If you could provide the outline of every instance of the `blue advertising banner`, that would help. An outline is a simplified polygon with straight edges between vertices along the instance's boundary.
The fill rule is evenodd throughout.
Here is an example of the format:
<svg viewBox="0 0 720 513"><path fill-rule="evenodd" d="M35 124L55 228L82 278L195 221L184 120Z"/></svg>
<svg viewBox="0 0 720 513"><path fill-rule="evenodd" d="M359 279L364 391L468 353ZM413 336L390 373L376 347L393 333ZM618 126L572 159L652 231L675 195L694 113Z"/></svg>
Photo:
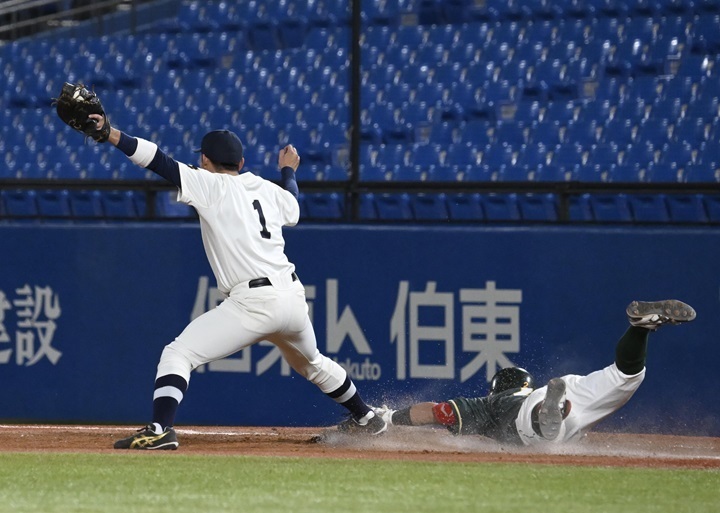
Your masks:
<svg viewBox="0 0 720 513"><path fill-rule="evenodd" d="M486 394L489 380L500 367L519 364L533 373L540 382L568 373L584 374L613 363L615 344L627 327L624 309L632 300L680 299L694 306L699 316L691 325L666 327L651 335L646 380L630 403L598 428L628 431L720 436L720 409L714 394L720 350L714 338L720 330L720 232L711 228L573 227L420 227L308 225L285 230L286 250L305 287L320 350L346 368L369 403L401 406L416 401ZM155 368L164 345L172 341L191 319L222 301L205 258L197 225L120 224L116 225L5 225L0 228L0 420L41 422L146 423L150 417ZM345 411L293 372L270 343L260 343L224 360L208 364L194 373L177 418L177 424L306 426L335 424Z"/></svg>

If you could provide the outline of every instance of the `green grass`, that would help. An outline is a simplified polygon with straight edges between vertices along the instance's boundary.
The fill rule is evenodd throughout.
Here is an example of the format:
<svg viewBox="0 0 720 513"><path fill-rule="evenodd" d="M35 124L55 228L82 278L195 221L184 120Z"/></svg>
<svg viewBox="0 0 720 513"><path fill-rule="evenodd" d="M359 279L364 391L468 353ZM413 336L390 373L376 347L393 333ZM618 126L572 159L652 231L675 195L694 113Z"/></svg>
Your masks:
<svg viewBox="0 0 720 513"><path fill-rule="evenodd" d="M439 512L528 513L646 512L699 513L720 511L720 471L636 469L499 464L440 463L425 462L207 456L150 453L114 454L46 454L0 453L0 512L74 512L150 512L155 513L254 512L311 513L330 512Z"/></svg>

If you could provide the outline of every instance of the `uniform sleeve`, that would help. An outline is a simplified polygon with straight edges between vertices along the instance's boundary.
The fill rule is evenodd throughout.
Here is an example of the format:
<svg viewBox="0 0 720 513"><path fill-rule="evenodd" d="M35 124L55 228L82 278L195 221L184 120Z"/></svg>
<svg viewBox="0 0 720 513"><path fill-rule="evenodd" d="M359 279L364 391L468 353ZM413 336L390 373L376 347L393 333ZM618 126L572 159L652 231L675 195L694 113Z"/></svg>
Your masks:
<svg viewBox="0 0 720 513"><path fill-rule="evenodd" d="M121 132L117 148L127 155L133 163L151 170L152 171L179 187L180 186L179 163L170 157L158 148L156 144L141 138L135 138Z"/></svg>
<svg viewBox="0 0 720 513"><path fill-rule="evenodd" d="M292 193L277 186L275 186L277 189L277 204L282 217L284 226L295 226L299 220L300 209L298 200Z"/></svg>
<svg viewBox="0 0 720 513"><path fill-rule="evenodd" d="M299 196L299 190L296 179L295 172L291 167L285 167L281 169L281 183L282 187L293 195L297 199Z"/></svg>
<svg viewBox="0 0 720 513"><path fill-rule="evenodd" d="M485 435L489 426L492 422L491 415L489 408L489 400L487 397L475 398L469 398L459 397L449 401L455 415L456 421L454 425L448 426L448 430L453 434L466 435Z"/></svg>
<svg viewBox="0 0 720 513"><path fill-rule="evenodd" d="M178 198L179 202L185 203L198 209L208 209L223 193L223 184L217 175L198 168L194 166L189 166L179 162L179 171L181 183Z"/></svg>

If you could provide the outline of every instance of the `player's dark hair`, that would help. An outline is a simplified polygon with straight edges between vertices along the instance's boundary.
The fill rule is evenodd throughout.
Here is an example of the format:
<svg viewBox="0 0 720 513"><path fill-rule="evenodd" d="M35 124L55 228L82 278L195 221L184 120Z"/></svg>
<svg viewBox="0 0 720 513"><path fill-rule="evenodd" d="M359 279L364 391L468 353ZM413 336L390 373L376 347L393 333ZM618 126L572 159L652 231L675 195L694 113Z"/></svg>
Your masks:
<svg viewBox="0 0 720 513"><path fill-rule="evenodd" d="M211 160L214 166L215 166L225 171L238 171L238 169L239 163L221 163L215 162Z"/></svg>

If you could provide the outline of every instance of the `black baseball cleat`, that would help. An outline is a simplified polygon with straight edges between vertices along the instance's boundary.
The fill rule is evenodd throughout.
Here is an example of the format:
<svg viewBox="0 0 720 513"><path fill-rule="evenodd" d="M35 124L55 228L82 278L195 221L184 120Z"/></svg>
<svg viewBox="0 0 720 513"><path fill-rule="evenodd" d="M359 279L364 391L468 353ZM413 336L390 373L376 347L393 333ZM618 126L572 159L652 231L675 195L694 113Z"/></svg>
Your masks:
<svg viewBox="0 0 720 513"><path fill-rule="evenodd" d="M542 403L538 412L538 421L540 433L542 437L550 441L554 440L558 437L566 409L566 402L565 398L566 386L565 382L559 378L553 378L548 383L546 396Z"/></svg>
<svg viewBox="0 0 720 513"><path fill-rule="evenodd" d="M696 316L695 310L690 306L678 300L664 300L662 301L650 302L634 301L628 305L626 312L631 325L648 329L652 331L657 330L660 326L668 324L678 324L694 320Z"/></svg>
<svg viewBox="0 0 720 513"><path fill-rule="evenodd" d="M376 436L386 432L388 428L387 424L380 415L376 415L372 410L367 415L357 421L353 416L338 424L338 431L350 434L355 434L371 436Z"/></svg>
<svg viewBox="0 0 720 513"><path fill-rule="evenodd" d="M179 445L175 431L172 427L168 427L160 434L155 433L153 425L151 424L138 430L135 435L116 441L113 449L155 450L176 450Z"/></svg>

